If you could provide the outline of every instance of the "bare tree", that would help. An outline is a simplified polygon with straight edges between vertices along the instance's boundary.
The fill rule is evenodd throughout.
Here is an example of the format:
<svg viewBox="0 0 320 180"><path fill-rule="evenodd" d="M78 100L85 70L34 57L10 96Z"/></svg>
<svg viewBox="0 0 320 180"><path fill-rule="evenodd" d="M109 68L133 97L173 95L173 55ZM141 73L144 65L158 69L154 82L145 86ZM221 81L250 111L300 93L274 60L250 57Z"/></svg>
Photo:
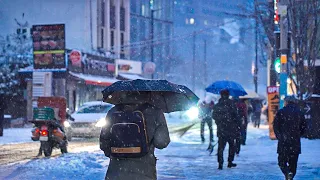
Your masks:
<svg viewBox="0 0 320 180"><path fill-rule="evenodd" d="M296 84L297 84L298 91L301 94L312 94L315 81L315 64L316 60L320 55L320 33L318 29L320 28L320 23L318 19L320 12L320 4L319 0L288 0L288 9L289 23L291 30L292 34L293 46L294 52L296 56L296 61L295 65L297 80Z"/></svg>

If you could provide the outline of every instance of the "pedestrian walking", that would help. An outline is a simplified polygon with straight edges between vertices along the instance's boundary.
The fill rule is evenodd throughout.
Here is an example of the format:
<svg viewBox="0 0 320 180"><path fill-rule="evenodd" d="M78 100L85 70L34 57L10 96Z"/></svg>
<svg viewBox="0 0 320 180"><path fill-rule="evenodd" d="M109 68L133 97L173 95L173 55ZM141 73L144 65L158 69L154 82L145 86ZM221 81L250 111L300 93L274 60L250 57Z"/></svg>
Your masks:
<svg viewBox="0 0 320 180"><path fill-rule="evenodd" d="M246 104L248 112L247 110L248 117L247 115L248 119L247 117L248 123L250 122L254 122L252 120L253 109L252 105L249 100L250 99L245 99L244 101Z"/></svg>
<svg viewBox="0 0 320 180"><path fill-rule="evenodd" d="M244 101L236 97L235 100L236 105L238 112L238 120L240 124L240 128L239 135L236 139L236 154L239 155L241 149L241 145L245 145L246 138L247 124L247 107Z"/></svg>
<svg viewBox="0 0 320 180"><path fill-rule="evenodd" d="M254 126L255 127L259 128L260 127L261 115L262 108L262 104L260 100L253 100L253 113L252 118Z"/></svg>
<svg viewBox="0 0 320 180"><path fill-rule="evenodd" d="M4 111L7 107L5 99L5 96L1 94L0 95L0 137L3 136L4 120Z"/></svg>
<svg viewBox="0 0 320 180"><path fill-rule="evenodd" d="M218 146L218 169L221 170L223 169L223 165L224 161L223 156L223 152L227 143L229 144L228 168L236 167L237 166L234 162L233 164L235 153L235 140L238 135L239 137L240 124L239 124L237 108L236 107L234 101L229 99L229 91L227 90L221 90L220 92L221 98L220 98L218 103L214 106L213 111L213 117L217 126Z"/></svg>
<svg viewBox="0 0 320 180"><path fill-rule="evenodd" d="M127 103L131 100L126 100L127 104L119 104L114 106L107 114L107 125L102 128L100 136L100 149L104 151L105 155L110 158L110 161L105 179L111 180L116 179L127 180L152 180L157 179L156 170L156 162L157 160L154 154L155 148L162 149L167 147L170 142L170 139L165 117L163 111L160 109L147 103L147 99L143 101L132 98L132 103Z"/></svg>
<svg viewBox="0 0 320 180"><path fill-rule="evenodd" d="M300 137L304 134L306 125L306 121L305 120L304 115L298 106L295 97L289 96L284 99L285 101L285 107L279 110L276 115L273 124L275 134L278 140L278 145L277 149L278 157L278 164L281 170L285 176L287 180L292 180L296 174L298 158L301 153L301 144Z"/></svg>
<svg viewBox="0 0 320 180"><path fill-rule="evenodd" d="M209 147L211 146L214 141L213 131L212 124L212 110L214 103L212 100L210 103L207 103L205 100L201 102L199 106L200 107L200 111L201 127L200 134L202 143L206 142L205 141L204 132L205 123L206 124L208 125L209 133Z"/></svg>

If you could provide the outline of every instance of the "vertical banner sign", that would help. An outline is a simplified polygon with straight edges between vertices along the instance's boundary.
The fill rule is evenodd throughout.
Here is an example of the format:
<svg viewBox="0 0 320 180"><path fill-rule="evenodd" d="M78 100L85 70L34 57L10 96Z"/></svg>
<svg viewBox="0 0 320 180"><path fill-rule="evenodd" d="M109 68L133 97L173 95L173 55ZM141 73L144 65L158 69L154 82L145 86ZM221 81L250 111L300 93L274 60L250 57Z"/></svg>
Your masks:
<svg viewBox="0 0 320 180"><path fill-rule="evenodd" d="M277 86L269 86L267 87L268 101L268 115L269 129L269 133L270 139L271 139L275 140L276 138L273 127L273 124L274 118L276 114L279 109L279 103L280 99L279 94L279 87Z"/></svg>
<svg viewBox="0 0 320 180"><path fill-rule="evenodd" d="M34 69L57 69L66 68L65 53L65 24L55 24L53 25L34 25L32 28L33 47L34 65Z"/></svg>

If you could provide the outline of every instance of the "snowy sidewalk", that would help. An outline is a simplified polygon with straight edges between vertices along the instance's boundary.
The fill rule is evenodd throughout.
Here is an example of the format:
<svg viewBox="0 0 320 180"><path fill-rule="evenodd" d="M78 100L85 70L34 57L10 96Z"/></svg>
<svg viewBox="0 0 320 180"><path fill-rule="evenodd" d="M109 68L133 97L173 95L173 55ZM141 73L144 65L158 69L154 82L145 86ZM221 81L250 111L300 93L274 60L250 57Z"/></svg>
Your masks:
<svg viewBox="0 0 320 180"><path fill-rule="evenodd" d="M32 142L31 137L31 132L32 128L11 128L7 129L4 129L4 136L0 137L0 145L7 144L21 143L28 142Z"/></svg>
<svg viewBox="0 0 320 180"><path fill-rule="evenodd" d="M217 170L217 157L213 155L210 157L206 151L207 144L200 144L199 129L200 128L196 127L180 139L173 134L171 136L172 141L167 149L155 152L158 158L157 166L158 168L158 177L160 180L171 179L189 179L193 180L212 179L225 179L238 180L242 179L259 180L280 180L284 179L282 174L277 164L277 158L276 149L277 141L271 141L268 136L268 130L266 126L261 129L256 129L249 126L247 145L243 146L239 157L236 157L235 162L238 166L232 169L227 168L225 163L223 171ZM70 153L63 156L54 157L47 159L46 158L26 161L12 166L0 166L0 179L74 179L104 179L109 160L104 155L101 151L97 151L98 143L96 147L92 149L88 148L78 153ZM302 154L299 160L296 180L320 180L320 140L309 140L303 139L302 144ZM225 160L227 157L227 147L225 153ZM214 153L216 152L216 147Z"/></svg>

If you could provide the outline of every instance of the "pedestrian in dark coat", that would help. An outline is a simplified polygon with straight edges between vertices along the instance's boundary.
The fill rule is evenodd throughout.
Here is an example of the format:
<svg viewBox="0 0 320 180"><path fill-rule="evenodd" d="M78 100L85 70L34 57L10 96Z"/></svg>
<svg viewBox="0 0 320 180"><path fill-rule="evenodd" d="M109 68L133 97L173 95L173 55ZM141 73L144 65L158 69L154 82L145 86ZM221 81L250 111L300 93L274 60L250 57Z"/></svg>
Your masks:
<svg viewBox="0 0 320 180"><path fill-rule="evenodd" d="M239 155L241 148L241 144L244 145L245 145L247 129L247 122L248 124L247 117L247 106L244 101L237 98L235 98L235 101L238 112L239 117L238 118L240 124L240 128L239 137L236 138L236 154Z"/></svg>
<svg viewBox="0 0 320 180"><path fill-rule="evenodd" d="M276 115L273 123L274 129L275 134L278 140L278 146L277 150L278 156L278 164L281 170L287 179L293 179L296 173L297 165L298 158L301 153L301 144L300 137L304 134L306 125L306 121L305 120L304 115L296 103L296 99L293 97L285 97L285 107L279 110Z"/></svg>
<svg viewBox="0 0 320 180"><path fill-rule="evenodd" d="M235 105L234 101L229 99L229 91L227 90L222 90L220 93L221 97L218 103L214 106L213 111L213 117L217 126L218 146L218 161L219 165L218 169L222 170L223 166L224 159L223 158L223 152L227 143L229 144L229 145L228 168L235 167L237 166L233 162L235 154L235 139L239 136L240 126L240 122L239 124L237 109Z"/></svg>
<svg viewBox="0 0 320 180"><path fill-rule="evenodd" d="M5 100L5 96L0 94L0 136L3 136L3 129L4 127L3 128L4 122L4 111L7 107Z"/></svg>
<svg viewBox="0 0 320 180"><path fill-rule="evenodd" d="M100 149L104 151L105 155L110 158L110 161L105 179L110 180L152 180L157 179L156 166L156 162L157 160L154 153L155 148L160 149L166 148L170 142L169 132L164 114L162 110L150 105L144 110L142 112L146 121L146 125L148 141L150 149L148 154L140 158L116 158L111 155L110 141L110 125L102 128L100 136ZM143 104L148 102L147 98L145 102L139 97L140 101L133 99L126 99L127 108L136 109ZM113 113L118 110L119 110L117 105L108 111L107 118L110 118Z"/></svg>

